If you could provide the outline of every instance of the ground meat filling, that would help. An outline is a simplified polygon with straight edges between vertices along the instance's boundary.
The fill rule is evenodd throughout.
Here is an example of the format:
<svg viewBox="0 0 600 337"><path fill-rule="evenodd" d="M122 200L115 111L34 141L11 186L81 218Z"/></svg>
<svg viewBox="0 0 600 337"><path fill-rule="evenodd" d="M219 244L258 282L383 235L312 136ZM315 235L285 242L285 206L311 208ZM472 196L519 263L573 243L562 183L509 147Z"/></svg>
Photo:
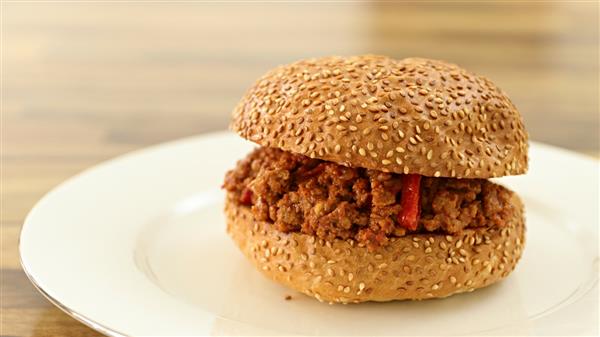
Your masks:
<svg viewBox="0 0 600 337"><path fill-rule="evenodd" d="M422 177L420 184L420 213L416 230L411 231L399 225L398 217L402 210L400 201L403 175L359 168L352 168L275 149L262 147L255 150L237 164L235 168L227 173L223 187L241 204L251 207L256 219L274 223L276 229L285 232L300 232L328 240L352 238L371 247L383 245L392 237L400 237L410 233L436 232L453 234L472 227L506 227L515 209L510 201L512 192L485 179L459 179Z"/></svg>

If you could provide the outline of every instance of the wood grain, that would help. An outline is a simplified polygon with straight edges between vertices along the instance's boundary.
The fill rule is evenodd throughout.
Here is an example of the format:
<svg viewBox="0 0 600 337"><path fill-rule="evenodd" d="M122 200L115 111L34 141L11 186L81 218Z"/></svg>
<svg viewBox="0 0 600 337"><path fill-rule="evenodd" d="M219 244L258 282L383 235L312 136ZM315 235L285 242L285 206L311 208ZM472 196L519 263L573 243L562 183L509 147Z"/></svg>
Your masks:
<svg viewBox="0 0 600 337"><path fill-rule="evenodd" d="M528 2L364 4L266 3L70 3L49 1L36 3L18 2L2 3L2 100L1 151L2 168L1 203L1 275L0 336L92 336L97 334L56 309L31 287L20 268L17 249L18 235L25 215L38 199L56 185L79 171L119 154L164 141L225 128L232 108L251 82L273 66L306 57L335 54L381 53L396 57L419 56L446 59L491 78L508 93L522 112L532 139L595 155L599 152L598 70L598 2Z"/></svg>

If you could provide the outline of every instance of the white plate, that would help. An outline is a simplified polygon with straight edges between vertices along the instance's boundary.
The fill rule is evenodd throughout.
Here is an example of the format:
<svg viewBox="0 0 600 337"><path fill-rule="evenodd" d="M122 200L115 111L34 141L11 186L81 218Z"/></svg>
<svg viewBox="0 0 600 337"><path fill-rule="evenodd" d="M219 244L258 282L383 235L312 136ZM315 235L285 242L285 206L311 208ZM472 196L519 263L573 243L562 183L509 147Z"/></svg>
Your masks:
<svg viewBox="0 0 600 337"><path fill-rule="evenodd" d="M383 304L327 305L274 284L255 271L226 235L222 212L224 195L220 188L224 173L253 146L230 133L217 133L169 143L123 156L86 171L62 184L44 197L27 216L21 235L20 250L23 267L34 284L54 303L78 319L109 335L205 335L272 334L333 335L542 334L598 334L598 162L566 151L532 142L530 174L524 176L504 178L499 180L520 194L526 203L528 239L523 258L513 274L499 284L477 291L440 300L392 302ZM288 293L294 296L290 302L283 299Z"/></svg>

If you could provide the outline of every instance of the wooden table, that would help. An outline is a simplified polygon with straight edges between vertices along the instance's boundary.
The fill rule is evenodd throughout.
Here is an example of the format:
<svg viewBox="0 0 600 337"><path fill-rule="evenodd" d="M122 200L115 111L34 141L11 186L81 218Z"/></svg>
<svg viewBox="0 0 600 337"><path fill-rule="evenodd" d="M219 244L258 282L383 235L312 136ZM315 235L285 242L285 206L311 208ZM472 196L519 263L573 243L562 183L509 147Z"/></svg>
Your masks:
<svg viewBox="0 0 600 337"><path fill-rule="evenodd" d="M0 334L8 336L92 336L97 334L52 306L30 285L19 264L17 245L20 228L27 212L41 196L62 181L83 169L120 154L156 143L225 128L232 107L252 81L271 67L305 57L332 54L384 53L397 57L416 55L450 60L491 78L509 93L523 114L532 139L598 155L598 3L583 2L432 4L377 5L289 3L284 4L200 3L3 3L2 135L1 276Z"/></svg>

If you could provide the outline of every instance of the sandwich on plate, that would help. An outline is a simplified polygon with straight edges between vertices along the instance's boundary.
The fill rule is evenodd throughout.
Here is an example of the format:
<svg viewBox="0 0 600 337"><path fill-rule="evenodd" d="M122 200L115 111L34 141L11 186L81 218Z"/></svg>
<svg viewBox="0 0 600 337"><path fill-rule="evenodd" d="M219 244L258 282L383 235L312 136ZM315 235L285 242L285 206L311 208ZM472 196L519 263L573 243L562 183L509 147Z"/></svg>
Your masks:
<svg viewBox="0 0 600 337"><path fill-rule="evenodd" d="M488 179L502 176L524 174L528 168L528 138L521 115L507 96L489 80L446 62L420 58L394 59L382 56L365 55L353 57L329 57L305 60L277 68L267 73L250 88L234 111L231 129L242 137L260 145L235 165L225 176L227 231L242 252L258 270L273 280L324 302L339 303L439 298L488 286L508 276L519 261L525 244L524 207L516 193Z"/></svg>

